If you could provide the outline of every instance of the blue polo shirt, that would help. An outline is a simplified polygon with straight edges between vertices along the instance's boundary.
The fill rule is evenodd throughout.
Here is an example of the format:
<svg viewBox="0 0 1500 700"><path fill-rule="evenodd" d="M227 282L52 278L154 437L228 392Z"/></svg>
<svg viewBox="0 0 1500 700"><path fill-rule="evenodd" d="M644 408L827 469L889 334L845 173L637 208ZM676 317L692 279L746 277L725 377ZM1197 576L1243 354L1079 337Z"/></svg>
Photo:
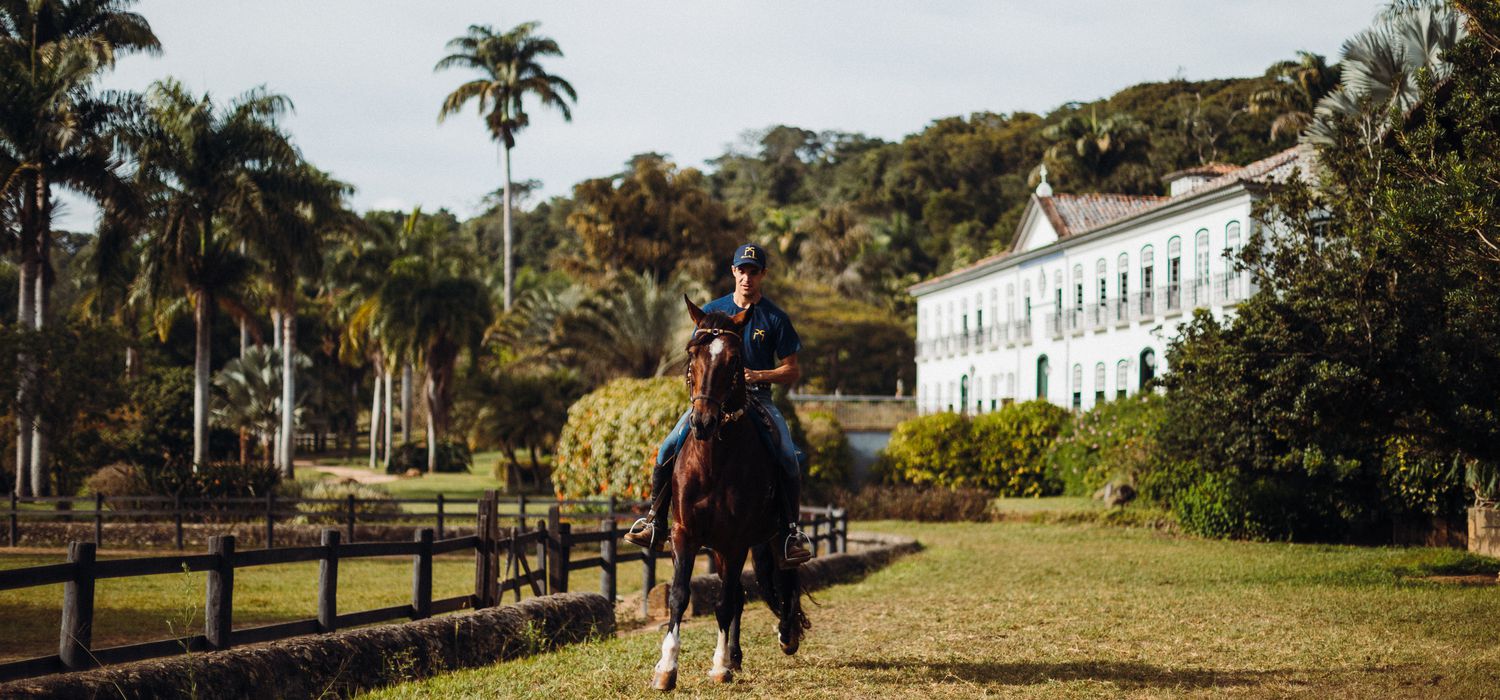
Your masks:
<svg viewBox="0 0 1500 700"><path fill-rule="evenodd" d="M743 334L743 350L745 365L749 370L771 370L779 366L780 360L798 352L801 348L800 339L788 315L763 295L760 300L752 305L750 315ZM701 308L706 312L720 312L733 316L745 310L734 303L733 293L710 302Z"/></svg>

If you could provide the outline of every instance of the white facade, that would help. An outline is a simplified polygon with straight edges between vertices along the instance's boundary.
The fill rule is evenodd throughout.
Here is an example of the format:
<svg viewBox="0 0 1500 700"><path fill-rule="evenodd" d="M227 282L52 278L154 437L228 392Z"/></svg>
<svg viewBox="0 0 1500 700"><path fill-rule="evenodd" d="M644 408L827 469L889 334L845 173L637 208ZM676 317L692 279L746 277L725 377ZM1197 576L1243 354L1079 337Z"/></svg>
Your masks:
<svg viewBox="0 0 1500 700"><path fill-rule="evenodd" d="M1294 149L1243 168L1209 168L1186 172L1181 179L1200 178L1189 188L1173 187L1174 196L1155 198L1102 195L1052 195L1044 180L1029 203L1010 251L910 288L917 301L917 408L922 414L940 411L989 412L1008 402L1043 398L1061 406L1085 411L1099 402L1129 395L1165 370L1165 347L1197 308L1222 317L1253 292L1249 272L1235 271L1230 257L1250 239L1252 207L1263 185L1307 165Z"/></svg>

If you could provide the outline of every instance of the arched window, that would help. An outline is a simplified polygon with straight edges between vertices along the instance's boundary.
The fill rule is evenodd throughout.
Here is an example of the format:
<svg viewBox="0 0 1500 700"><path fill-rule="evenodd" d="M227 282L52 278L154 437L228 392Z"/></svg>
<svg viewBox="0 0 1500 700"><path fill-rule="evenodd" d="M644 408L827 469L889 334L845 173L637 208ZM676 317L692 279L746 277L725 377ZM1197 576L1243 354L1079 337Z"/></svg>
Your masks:
<svg viewBox="0 0 1500 700"><path fill-rule="evenodd" d="M1143 391L1147 389L1149 384L1155 377L1156 360L1154 349L1150 348L1144 348L1139 355L1139 390Z"/></svg>
<svg viewBox="0 0 1500 700"><path fill-rule="evenodd" d="M1045 354L1038 357L1036 368L1036 376L1037 398L1045 401L1048 397L1048 377L1050 373L1050 366L1048 358Z"/></svg>
<svg viewBox="0 0 1500 700"><path fill-rule="evenodd" d="M1023 280L1023 318L1025 322L1029 324L1032 319L1032 305L1031 280Z"/></svg>
<svg viewBox="0 0 1500 700"><path fill-rule="evenodd" d="M1074 299L1075 311L1081 312L1084 304L1084 291L1083 268L1081 264L1074 266L1073 270L1074 292Z"/></svg>
<svg viewBox="0 0 1500 700"><path fill-rule="evenodd" d="M919 387L919 404L924 408L924 412L930 412L933 404L933 398L930 394L928 384L921 384Z"/></svg>
<svg viewBox="0 0 1500 700"><path fill-rule="evenodd" d="M1074 364L1072 371L1072 407L1075 411L1082 409L1082 368L1081 364Z"/></svg>
<svg viewBox="0 0 1500 700"><path fill-rule="evenodd" d="M1118 258L1117 265L1117 292L1116 321L1125 321L1128 313L1128 303L1130 291L1129 278L1129 264L1128 253L1121 253Z"/></svg>
<svg viewBox="0 0 1500 700"><path fill-rule="evenodd" d="M1014 308L1015 288L1013 283L1006 285L1005 304L1005 318L1007 323L1014 321Z"/></svg>
<svg viewBox="0 0 1500 700"><path fill-rule="evenodd" d="M992 390L990 393L990 411L998 409L998 398L1000 397L1001 375L998 373L992 376Z"/></svg>
<svg viewBox="0 0 1500 700"><path fill-rule="evenodd" d="M968 406L969 386L969 375L964 375L960 378L959 393L959 399L958 404L960 413L967 413Z"/></svg>
<svg viewBox="0 0 1500 700"><path fill-rule="evenodd" d="M1094 396L1094 401L1096 406L1105 402L1105 398L1106 368L1104 362L1098 362L1095 367L1094 386L1095 391Z"/></svg>
<svg viewBox="0 0 1500 700"><path fill-rule="evenodd" d="M1176 310L1181 308L1181 293L1182 277L1181 254L1181 237L1173 236L1168 243L1167 276L1167 310Z"/></svg>
<svg viewBox="0 0 1500 700"><path fill-rule="evenodd" d="M1239 260L1241 243L1241 224L1237 221L1232 221L1226 227L1225 249L1226 265L1224 292L1225 298L1238 299L1241 295L1238 283L1241 277L1240 264Z"/></svg>
<svg viewBox="0 0 1500 700"><path fill-rule="evenodd" d="M1016 396L1016 376L1014 372L1008 372L1006 375L1006 386L1005 397L1008 402Z"/></svg>
<svg viewBox="0 0 1500 700"><path fill-rule="evenodd" d="M1128 390L1128 386L1129 364L1128 360L1122 359L1117 362L1116 371L1116 399L1123 399L1127 396Z"/></svg>
<svg viewBox="0 0 1500 700"><path fill-rule="evenodd" d="M1147 245L1142 248L1141 259L1141 292L1139 314L1149 317L1154 314L1155 281L1154 276L1154 251L1153 246Z"/></svg>
<svg viewBox="0 0 1500 700"><path fill-rule="evenodd" d="M1201 229L1195 235L1195 278L1193 286L1195 305L1204 305L1208 303L1208 291L1211 287L1209 243L1210 235L1208 229Z"/></svg>
<svg viewBox="0 0 1500 700"><path fill-rule="evenodd" d="M1096 276L1097 302L1100 307L1106 306L1108 297L1107 290L1107 263L1105 259L1099 258L1096 264Z"/></svg>

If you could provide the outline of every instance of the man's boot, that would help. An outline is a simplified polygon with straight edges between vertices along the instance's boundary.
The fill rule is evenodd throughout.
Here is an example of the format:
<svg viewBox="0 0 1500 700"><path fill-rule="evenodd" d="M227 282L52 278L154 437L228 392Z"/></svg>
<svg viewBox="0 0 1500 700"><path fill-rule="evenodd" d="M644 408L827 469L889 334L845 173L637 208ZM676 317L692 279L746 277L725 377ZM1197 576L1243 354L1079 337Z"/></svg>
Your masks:
<svg viewBox="0 0 1500 700"><path fill-rule="evenodd" d="M654 468L652 482L652 507L646 516L637 520L623 537L625 541L643 548L665 553L670 551L670 543L667 518L671 500L669 487L676 455Z"/></svg>
<svg viewBox="0 0 1500 700"><path fill-rule="evenodd" d="M786 570L795 569L802 563L813 558L808 538L797 528L800 517L800 480L782 471L778 490L782 496L782 520L786 523L781 546L778 552L779 567Z"/></svg>

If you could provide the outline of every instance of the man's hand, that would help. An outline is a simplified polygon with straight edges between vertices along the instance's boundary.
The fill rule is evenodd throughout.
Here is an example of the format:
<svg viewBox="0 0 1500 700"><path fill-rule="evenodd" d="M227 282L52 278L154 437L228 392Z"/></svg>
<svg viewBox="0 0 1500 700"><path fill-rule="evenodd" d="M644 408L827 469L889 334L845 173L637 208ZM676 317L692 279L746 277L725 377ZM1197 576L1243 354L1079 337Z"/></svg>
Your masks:
<svg viewBox="0 0 1500 700"><path fill-rule="evenodd" d="M750 384L763 383L777 383L789 385L795 384L800 378L800 369L798 365L796 353L782 359L780 366L771 370L761 370L745 369L745 381Z"/></svg>

